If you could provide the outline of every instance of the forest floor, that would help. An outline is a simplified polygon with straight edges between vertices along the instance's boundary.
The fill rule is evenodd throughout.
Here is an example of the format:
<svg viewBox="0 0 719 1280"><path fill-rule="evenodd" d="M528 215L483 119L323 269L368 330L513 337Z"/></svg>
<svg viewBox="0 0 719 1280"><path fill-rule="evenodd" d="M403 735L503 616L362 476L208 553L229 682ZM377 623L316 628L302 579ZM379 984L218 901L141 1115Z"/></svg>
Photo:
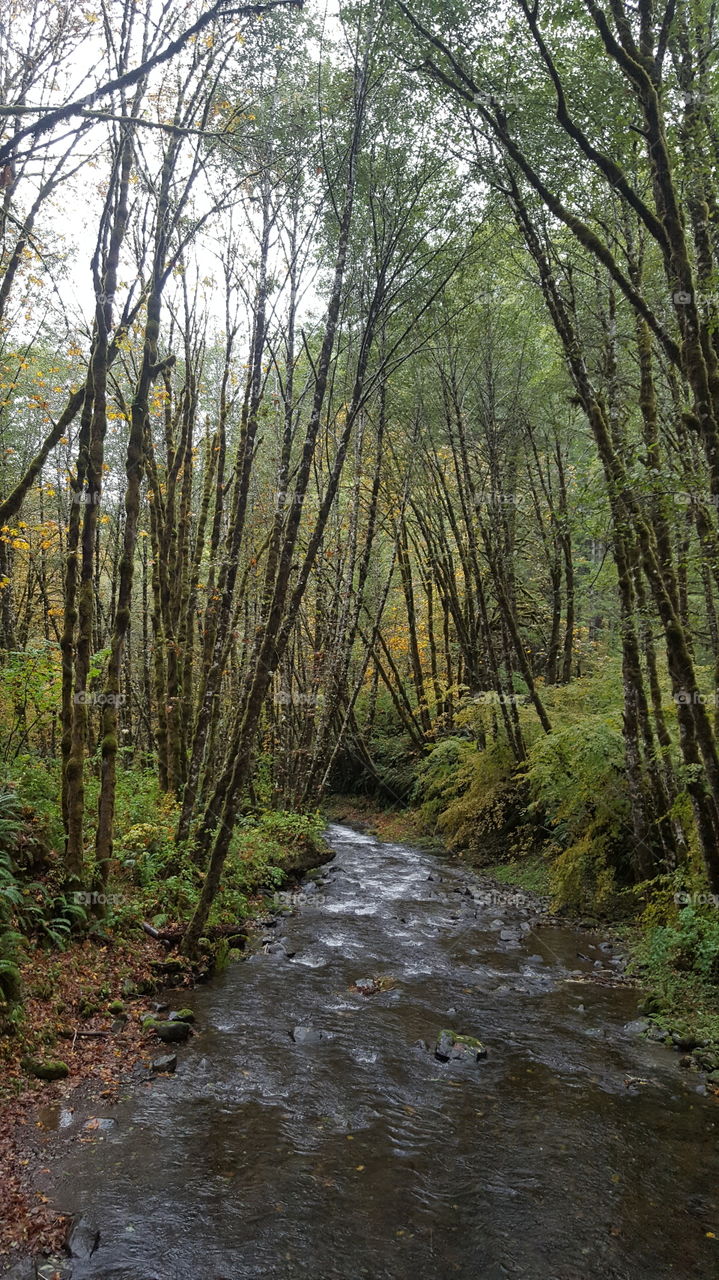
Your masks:
<svg viewBox="0 0 719 1280"><path fill-rule="evenodd" d="M119 1095L123 1079L137 1067L147 1067L157 1046L142 1026L141 1017L149 1012L148 999L158 986L158 970L168 953L153 940L129 940L104 943L85 940L59 953L35 949L27 954L21 968L25 996L22 1021L15 1025L13 1034L0 1037L0 1184L3 1188L3 1211L0 1217L0 1256L26 1251L58 1249L67 1234L68 1221L51 1210L44 1197L32 1189L32 1177L40 1158L36 1131L44 1128L39 1109L61 1107L72 1110L78 1090L86 1100L115 1101ZM68 1068L65 1077L52 1081L35 1078L30 1074L36 1063Z"/></svg>

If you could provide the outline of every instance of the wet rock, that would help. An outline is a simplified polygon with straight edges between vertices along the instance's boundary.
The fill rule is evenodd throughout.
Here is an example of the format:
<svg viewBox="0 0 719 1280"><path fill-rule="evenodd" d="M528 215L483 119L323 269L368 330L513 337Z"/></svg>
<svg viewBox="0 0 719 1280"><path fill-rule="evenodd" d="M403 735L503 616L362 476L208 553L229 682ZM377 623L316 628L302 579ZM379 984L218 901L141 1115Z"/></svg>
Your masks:
<svg viewBox="0 0 719 1280"><path fill-rule="evenodd" d="M70 1256L85 1261L90 1259L98 1247L100 1238L100 1232L84 1218L80 1218L73 1227L68 1240L68 1248Z"/></svg>
<svg viewBox="0 0 719 1280"><path fill-rule="evenodd" d="M274 942L270 940L265 947L265 950L269 956L286 956L289 955L282 942ZM294 951L292 953L294 956Z"/></svg>
<svg viewBox="0 0 719 1280"><path fill-rule="evenodd" d="M599 950L605 953L609 953L613 952L613 944L605 941L599 944L598 950Z"/></svg>
<svg viewBox="0 0 719 1280"><path fill-rule="evenodd" d="M193 1010L186 1008L176 1011L171 1012L168 1016L168 1021L175 1022L183 1022L191 1024L195 1022L195 1015Z"/></svg>
<svg viewBox="0 0 719 1280"><path fill-rule="evenodd" d="M30 1260L19 1262L9 1271L4 1274L3 1280L36 1280L37 1273L34 1265Z"/></svg>
<svg viewBox="0 0 719 1280"><path fill-rule="evenodd" d="M527 959L527 963L532 964L540 965L544 965L545 961L544 957L538 954L531 954Z"/></svg>
<svg viewBox="0 0 719 1280"><path fill-rule="evenodd" d="M647 1032L646 1037L651 1043L665 1043L671 1040L668 1030L657 1026L651 1026Z"/></svg>
<svg viewBox="0 0 719 1280"><path fill-rule="evenodd" d="M374 978L357 978L353 985L360 994L367 996L375 994L381 989L378 981Z"/></svg>
<svg viewBox="0 0 719 1280"><path fill-rule="evenodd" d="M504 926L504 921L498 918L491 920L490 927L494 929L502 929Z"/></svg>
<svg viewBox="0 0 719 1280"><path fill-rule="evenodd" d="M34 1273L38 1280L71 1280L72 1274L72 1269L67 1260L53 1256L45 1260L38 1264Z"/></svg>
<svg viewBox="0 0 719 1280"><path fill-rule="evenodd" d="M174 1053L158 1057L151 1062L151 1069L153 1073L174 1073L177 1066L177 1055Z"/></svg>
<svg viewBox="0 0 719 1280"><path fill-rule="evenodd" d="M414 1047L418 1048L426 1052L429 1047L425 1040L420 1039L414 1042Z"/></svg>
<svg viewBox="0 0 719 1280"><path fill-rule="evenodd" d="M161 1022L154 1022L151 1028L164 1043L181 1043L188 1039L191 1033L190 1025L186 1022L182 1021L165 1021Z"/></svg>
<svg viewBox="0 0 719 1280"><path fill-rule="evenodd" d="M294 1043L304 1045L314 1045L332 1038L328 1032L310 1027L305 1027L299 1026L294 1028L291 1033L291 1037Z"/></svg>
<svg viewBox="0 0 719 1280"><path fill-rule="evenodd" d="M313 895L318 893L318 888L316 884L312 881L303 884L302 889L305 896Z"/></svg>
<svg viewBox="0 0 719 1280"><path fill-rule="evenodd" d="M455 1016L457 1013L457 1009L454 1007L449 1007L446 1012L450 1016Z"/></svg>
<svg viewBox="0 0 719 1280"><path fill-rule="evenodd" d="M695 1036L689 1034L677 1033L672 1033L672 1038L678 1051L682 1053L690 1053L695 1049L704 1047L705 1042Z"/></svg>
<svg viewBox="0 0 719 1280"><path fill-rule="evenodd" d="M703 1047L694 1050L691 1056L694 1063L699 1070L706 1071L710 1073L719 1069L719 1050L709 1047Z"/></svg>
<svg viewBox="0 0 719 1280"><path fill-rule="evenodd" d="M451 1030L446 1029L440 1032L435 1048L435 1058L443 1062L455 1060L477 1061L487 1057L487 1050L477 1038L466 1036L458 1035Z"/></svg>
<svg viewBox="0 0 719 1280"><path fill-rule="evenodd" d="M127 1024L127 1017L121 1017L123 1018L118 1018L113 1021L110 1027L111 1034L118 1034L124 1031Z"/></svg>
<svg viewBox="0 0 719 1280"><path fill-rule="evenodd" d="M525 933L531 932L532 926L526 922L522 922L520 925L520 932Z"/></svg>
<svg viewBox="0 0 719 1280"><path fill-rule="evenodd" d="M631 1076L627 1076L624 1081L625 1087L635 1096L641 1089L649 1087L660 1088L659 1084L655 1079Z"/></svg>
<svg viewBox="0 0 719 1280"><path fill-rule="evenodd" d="M518 934L516 930L512 928L502 928L500 932L500 940L505 941L518 942Z"/></svg>
<svg viewBox="0 0 719 1280"><path fill-rule="evenodd" d="M170 1007L168 1003L158 1002L152 1002L151 1007L153 1013L159 1013L166 1012Z"/></svg>
<svg viewBox="0 0 719 1280"><path fill-rule="evenodd" d="M647 1018L639 1018L631 1021L624 1025L623 1030L629 1034L642 1035L646 1033L651 1025Z"/></svg>

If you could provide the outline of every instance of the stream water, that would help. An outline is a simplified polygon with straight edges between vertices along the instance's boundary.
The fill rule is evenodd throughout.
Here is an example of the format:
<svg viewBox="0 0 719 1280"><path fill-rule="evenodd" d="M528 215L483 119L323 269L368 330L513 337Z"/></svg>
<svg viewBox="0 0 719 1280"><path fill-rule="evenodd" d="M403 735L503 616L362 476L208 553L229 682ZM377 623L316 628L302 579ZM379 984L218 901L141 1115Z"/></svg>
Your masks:
<svg viewBox="0 0 719 1280"><path fill-rule="evenodd" d="M387 845L336 824L328 833L337 856L299 909L267 932L284 944L233 965L210 985L191 993L199 1032L183 1050L175 1077L160 1077L111 1110L117 1125L93 1144L67 1140L54 1164L51 1191L61 1209L82 1213L101 1233L99 1248L88 1261L73 1263L73 1280L244 1280L248 1278L471 1278L475 1280L654 1280L719 1277L719 1237L717 1102L701 1094L698 1076L678 1070L676 1055L621 1030L635 1014L635 993L580 981L607 958L597 940L569 928L529 927L530 916L511 900L477 901L478 882L458 863L402 845ZM486 1061L440 1063L432 1050L444 1027L481 1038L488 1050ZM369 997L353 989L357 979L381 976L394 982ZM295 1027L325 1032L324 1037L291 1038Z"/></svg>

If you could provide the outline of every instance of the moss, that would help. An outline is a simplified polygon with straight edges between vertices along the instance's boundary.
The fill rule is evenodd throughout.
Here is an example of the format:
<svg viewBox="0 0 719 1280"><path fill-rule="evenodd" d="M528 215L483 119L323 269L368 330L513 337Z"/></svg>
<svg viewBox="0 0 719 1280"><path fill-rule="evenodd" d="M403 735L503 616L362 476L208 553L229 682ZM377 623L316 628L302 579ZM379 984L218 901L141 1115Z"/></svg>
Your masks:
<svg viewBox="0 0 719 1280"><path fill-rule="evenodd" d="M194 1023L195 1019L195 1013L190 1009L181 1009L175 1013L173 1020L188 1023Z"/></svg>
<svg viewBox="0 0 719 1280"><path fill-rule="evenodd" d="M124 1004L121 1000L117 999L111 1002L108 1007L109 1012L115 1015L119 1015L125 1013L125 1008Z"/></svg>
<svg viewBox="0 0 719 1280"><path fill-rule="evenodd" d="M482 1042L477 1038L465 1035L461 1035L449 1030L445 1030L440 1034L449 1036L455 1044L461 1044L470 1048L474 1048L479 1050L484 1048Z"/></svg>
<svg viewBox="0 0 719 1280"><path fill-rule="evenodd" d="M19 1005L22 1001L22 987L20 971L15 964L7 963L0 974L0 1002L10 1006Z"/></svg>
<svg viewBox="0 0 719 1280"><path fill-rule="evenodd" d="M39 1061L30 1059L23 1062L24 1068L32 1075L39 1079L46 1081L53 1081L66 1078L69 1074L69 1068L66 1063L60 1060L51 1060Z"/></svg>

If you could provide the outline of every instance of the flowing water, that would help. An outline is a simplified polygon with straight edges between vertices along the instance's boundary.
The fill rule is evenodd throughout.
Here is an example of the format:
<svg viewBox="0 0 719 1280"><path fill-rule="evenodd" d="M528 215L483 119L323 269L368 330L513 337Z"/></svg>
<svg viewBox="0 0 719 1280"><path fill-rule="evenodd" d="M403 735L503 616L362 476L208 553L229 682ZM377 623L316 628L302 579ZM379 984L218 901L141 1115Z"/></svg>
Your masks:
<svg viewBox="0 0 719 1280"><path fill-rule="evenodd" d="M678 1070L676 1055L621 1030L636 1011L633 991L580 982L601 953L586 933L548 926L533 929L517 904L476 901L477 881L457 863L401 845L384 844L340 825L328 833L336 854L315 894L273 930L287 949L258 953L191 995L199 1032L181 1053L177 1076L159 1078L111 1111L118 1123L94 1145L70 1140L53 1168L53 1198L64 1209L82 1213L102 1234L92 1259L73 1264L73 1280L223 1280L355 1277L568 1280L654 1280L719 1277L719 1237L717 1106L693 1074ZM480 1037L489 1050L485 1061L439 1063L433 1054L437 1033L444 1028ZM387 988L367 997L352 987L366 976L392 979ZM298 1026L326 1033L297 1044L291 1034Z"/></svg>

